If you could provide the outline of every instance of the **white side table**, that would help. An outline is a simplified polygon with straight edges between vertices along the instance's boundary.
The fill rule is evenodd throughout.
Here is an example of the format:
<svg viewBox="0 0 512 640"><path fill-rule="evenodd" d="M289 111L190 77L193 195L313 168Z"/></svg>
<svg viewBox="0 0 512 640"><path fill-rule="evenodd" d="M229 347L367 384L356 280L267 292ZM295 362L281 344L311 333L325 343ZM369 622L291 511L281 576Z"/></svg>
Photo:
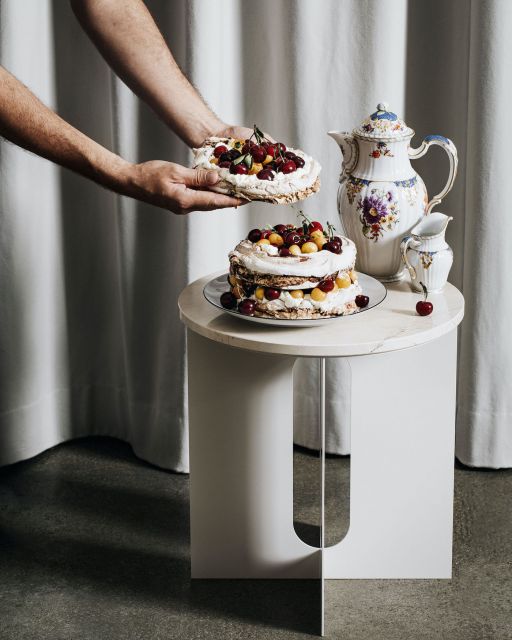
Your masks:
<svg viewBox="0 0 512 640"><path fill-rule="evenodd" d="M188 357L191 487L191 540L192 578L451 578L452 520L457 326L463 318L464 299L456 288L448 284L443 293L430 296L435 308L432 316L418 317L414 307L420 296L411 292L407 282L389 285L387 299L374 309L322 326L296 329L269 327L243 321L216 310L203 298L203 287L214 274L188 285L179 298L180 317L188 328ZM351 369L351 445L350 528L345 538L333 547L316 549L299 540L293 528L293 366L297 357L319 357L325 373L325 357L346 357Z"/></svg>

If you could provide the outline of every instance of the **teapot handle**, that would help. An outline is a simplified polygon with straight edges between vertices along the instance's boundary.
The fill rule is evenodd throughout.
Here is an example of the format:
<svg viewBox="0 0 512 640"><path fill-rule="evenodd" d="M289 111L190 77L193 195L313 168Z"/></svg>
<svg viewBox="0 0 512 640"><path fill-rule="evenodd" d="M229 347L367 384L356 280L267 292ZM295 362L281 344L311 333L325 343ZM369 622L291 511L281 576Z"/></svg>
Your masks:
<svg viewBox="0 0 512 640"><path fill-rule="evenodd" d="M457 173L458 161L457 151L453 142L449 139L440 135L427 135L424 139L421 145L417 149L409 148L409 155L412 161L426 154L431 145L436 145L440 146L445 150L449 157L450 163L448 180L443 190L434 196L428 203L426 209L425 214L429 214L435 205L439 204L452 188Z"/></svg>
<svg viewBox="0 0 512 640"><path fill-rule="evenodd" d="M415 280L417 277L417 273L415 269L408 260L407 254L410 244L414 247L419 247L421 243L413 238L412 236L406 236L401 240L400 248L402 259L410 274L411 280Z"/></svg>

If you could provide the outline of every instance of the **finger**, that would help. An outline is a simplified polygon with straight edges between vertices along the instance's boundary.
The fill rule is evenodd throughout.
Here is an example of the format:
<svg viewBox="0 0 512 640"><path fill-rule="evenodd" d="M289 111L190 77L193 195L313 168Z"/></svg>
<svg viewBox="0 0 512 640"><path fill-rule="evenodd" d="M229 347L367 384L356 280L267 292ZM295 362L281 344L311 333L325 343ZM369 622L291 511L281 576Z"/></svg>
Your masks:
<svg viewBox="0 0 512 640"><path fill-rule="evenodd" d="M176 172L177 179L183 184L189 187L196 188L213 186L218 182L219 178L217 171L204 169L190 169L179 166Z"/></svg>
<svg viewBox="0 0 512 640"><path fill-rule="evenodd" d="M187 194L183 202L184 208L190 210L212 210L231 207L237 207L247 203L247 200L240 198L225 195L207 191L194 191L190 190Z"/></svg>

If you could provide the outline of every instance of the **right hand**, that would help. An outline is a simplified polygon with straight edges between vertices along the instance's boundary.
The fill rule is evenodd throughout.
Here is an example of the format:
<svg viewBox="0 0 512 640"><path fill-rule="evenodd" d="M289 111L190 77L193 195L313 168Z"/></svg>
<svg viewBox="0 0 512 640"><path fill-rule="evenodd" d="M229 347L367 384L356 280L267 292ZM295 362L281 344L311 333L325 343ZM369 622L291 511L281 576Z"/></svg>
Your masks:
<svg viewBox="0 0 512 640"><path fill-rule="evenodd" d="M181 215L194 211L208 211L230 207L235 207L248 203L243 199L220 194L207 190L218 182L219 178L218 174L215 170L197 169L190 169L174 163L162 161L150 161L130 166L127 178L119 190L123 194L168 210L176 214Z"/></svg>

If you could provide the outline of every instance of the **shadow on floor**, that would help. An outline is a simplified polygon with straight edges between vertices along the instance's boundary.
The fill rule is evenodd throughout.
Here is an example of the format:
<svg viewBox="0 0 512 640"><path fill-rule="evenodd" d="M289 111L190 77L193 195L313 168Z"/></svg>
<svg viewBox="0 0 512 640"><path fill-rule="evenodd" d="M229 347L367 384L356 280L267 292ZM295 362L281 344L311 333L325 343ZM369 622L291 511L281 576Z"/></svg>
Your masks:
<svg viewBox="0 0 512 640"><path fill-rule="evenodd" d="M166 609L182 616L245 621L262 627L314 634L318 633L320 608L320 582L315 580L190 580L189 536L188 477L163 472L134 459L127 445L97 438L93 444L90 440L63 445L38 457L36 461L24 462L2 471L0 494L0 551L4 591L17 595L17 607L28 602L31 594L46 585L70 596L70 603L81 593L89 607L100 609L110 606L113 601L120 601L133 607ZM4 604L0 604L0 618L9 615ZM71 457L67 462L63 459L67 452Z"/></svg>

